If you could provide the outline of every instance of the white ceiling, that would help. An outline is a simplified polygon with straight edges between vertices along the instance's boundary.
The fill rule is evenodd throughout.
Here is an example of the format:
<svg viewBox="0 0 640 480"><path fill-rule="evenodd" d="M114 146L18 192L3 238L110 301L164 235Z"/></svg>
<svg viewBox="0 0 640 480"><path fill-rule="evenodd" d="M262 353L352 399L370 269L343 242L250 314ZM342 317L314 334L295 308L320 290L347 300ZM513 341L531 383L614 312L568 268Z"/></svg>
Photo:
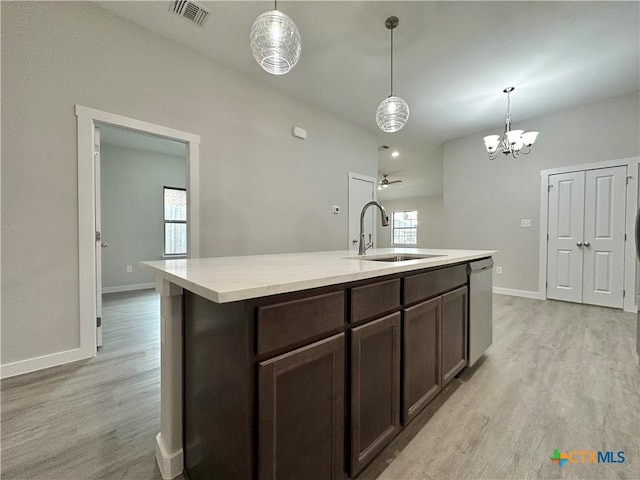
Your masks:
<svg viewBox="0 0 640 480"><path fill-rule="evenodd" d="M390 175L390 179L402 178L404 182L380 193L383 199L440 193L442 188L442 162L436 148L446 140L494 127L497 134L501 130L505 109L504 86L516 86L512 99L513 122L619 95L640 89L640 2L483 2L279 1L277 7L296 22L302 38L302 56L295 69L283 76L270 76L254 62L248 42L251 25L259 14L274 7L269 1L197 2L212 12L203 28L169 12L170 1L144 2L102 2L96 2L107 10L198 51L249 76L377 133L380 143L393 148L380 151L379 170ZM380 101L389 95L389 33L383 21L392 14L401 20L394 34L394 93L404 98L411 108L408 124L397 134L382 134L375 124L375 111ZM394 148L401 152L397 160L389 156ZM478 149L485 148L479 138Z"/></svg>
<svg viewBox="0 0 640 480"><path fill-rule="evenodd" d="M168 155L176 156L186 158L186 144L158 136L105 124L99 126L100 130L100 138L101 144L108 144Z"/></svg>

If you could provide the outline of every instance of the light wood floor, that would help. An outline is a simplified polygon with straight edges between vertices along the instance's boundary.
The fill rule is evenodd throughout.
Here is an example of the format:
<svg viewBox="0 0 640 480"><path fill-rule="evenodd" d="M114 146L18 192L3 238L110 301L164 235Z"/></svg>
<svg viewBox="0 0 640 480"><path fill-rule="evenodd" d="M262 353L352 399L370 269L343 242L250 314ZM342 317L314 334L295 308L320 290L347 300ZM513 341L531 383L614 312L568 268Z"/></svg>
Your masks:
<svg viewBox="0 0 640 480"><path fill-rule="evenodd" d="M384 480L435 479L528 479L619 478L640 479L640 372L633 354L635 350L635 316L610 309L497 295L494 299L494 343L481 366L463 374L461 384L421 431L379 477ZM161 478L154 459L154 437L159 429L159 299L153 291L106 295L104 309L104 349L94 359L2 381L1 479L64 480L110 479L153 480ZM548 460L554 450L625 450L627 463L615 465L565 465L562 469Z"/></svg>
<svg viewBox="0 0 640 480"><path fill-rule="evenodd" d="M1 479L55 480L124 479L162 479L154 458L155 436L159 431L160 409L159 384L160 380L159 295L152 290L146 291L105 295L103 309L103 346L99 354L93 359L4 380L1 384L2 396Z"/></svg>
<svg viewBox="0 0 640 480"><path fill-rule="evenodd" d="M494 341L483 364L463 373L460 386L420 432L380 476L380 480L422 479L640 479L640 412L639 369L635 355L635 315L611 309L552 301L542 301L494 295ZM565 453L574 450L624 450L627 461L623 464L566 464L561 468L549 460L555 448Z"/></svg>

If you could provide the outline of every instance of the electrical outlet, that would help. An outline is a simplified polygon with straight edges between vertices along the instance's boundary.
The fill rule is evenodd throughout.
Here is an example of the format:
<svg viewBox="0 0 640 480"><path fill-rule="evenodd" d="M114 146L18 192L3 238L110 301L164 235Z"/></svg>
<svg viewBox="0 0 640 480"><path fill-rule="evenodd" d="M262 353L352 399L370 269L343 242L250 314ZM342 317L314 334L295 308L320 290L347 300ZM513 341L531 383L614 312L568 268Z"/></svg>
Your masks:
<svg viewBox="0 0 640 480"><path fill-rule="evenodd" d="M503 272L502 267L496 267L496 274L499 275L503 274Z"/></svg>
<svg viewBox="0 0 640 480"><path fill-rule="evenodd" d="M531 219L521 219L521 228L529 228L532 226Z"/></svg>
<svg viewBox="0 0 640 480"><path fill-rule="evenodd" d="M335 214L339 214L340 212L340 207L336 205L333 205L332 208L333 213Z"/></svg>
<svg viewBox="0 0 640 480"><path fill-rule="evenodd" d="M128 273L132 273L132 267L131 265L127 265L126 268L126 272Z"/></svg>

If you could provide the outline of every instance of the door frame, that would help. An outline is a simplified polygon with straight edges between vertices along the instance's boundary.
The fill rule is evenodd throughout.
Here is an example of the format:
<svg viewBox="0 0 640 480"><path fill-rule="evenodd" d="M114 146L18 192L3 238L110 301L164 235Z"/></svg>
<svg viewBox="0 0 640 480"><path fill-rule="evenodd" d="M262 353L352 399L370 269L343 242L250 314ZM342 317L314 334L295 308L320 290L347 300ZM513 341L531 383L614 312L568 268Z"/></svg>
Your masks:
<svg viewBox="0 0 640 480"><path fill-rule="evenodd" d="M347 188L348 192L347 205L350 206L351 184L352 179L359 180L372 183L373 187L373 195L372 200L377 201L377 185L378 181L377 178L349 171L348 174L348 184ZM347 223L347 242L348 250L351 251L350 238L349 232L351 224L351 217L353 213L350 208L348 208ZM377 229L375 223L375 214L374 219L372 234L374 245L377 243ZM360 212L355 215L359 218Z"/></svg>
<svg viewBox="0 0 640 480"><path fill-rule="evenodd" d="M629 158L601 161L542 170L540 174L540 195L539 262L539 298L546 300L547 296L546 282L547 278L547 244L548 222L548 202L549 175L606 168L620 166L627 166L627 179L625 233L626 237L624 252L625 258L624 262L625 266L623 288L625 292L623 300L623 311L628 312L637 312L636 297L636 254L634 242L634 234L635 218L638 208L638 181L640 162L640 157L629 157Z"/></svg>
<svg viewBox="0 0 640 480"><path fill-rule="evenodd" d="M78 265L80 334L80 358L87 358L95 355L97 351L96 340L96 284L95 221L96 217L95 190L95 167L93 155L94 143L94 130L96 123L113 125L182 142L187 144L187 212L188 257L198 257L200 248L199 243L200 220L199 211L199 158L200 136L136 119L75 104L75 111L77 122L78 188L78 239L79 261Z"/></svg>

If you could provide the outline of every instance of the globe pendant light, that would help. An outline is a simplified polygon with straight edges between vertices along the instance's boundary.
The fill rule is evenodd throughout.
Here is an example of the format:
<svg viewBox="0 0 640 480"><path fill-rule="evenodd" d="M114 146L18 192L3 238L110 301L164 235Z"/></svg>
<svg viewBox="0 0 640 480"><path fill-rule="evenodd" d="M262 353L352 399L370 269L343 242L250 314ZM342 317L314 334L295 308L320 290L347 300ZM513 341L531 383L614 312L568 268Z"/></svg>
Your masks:
<svg viewBox="0 0 640 480"><path fill-rule="evenodd" d="M377 109L376 116L376 122L380 129L388 133L393 133L399 131L405 124L409 116L409 108L407 103L400 97L393 95L393 30L398 26L399 20L397 17L393 16L386 19L385 24L386 28L391 31L391 94L381 102Z"/></svg>
<svg viewBox="0 0 640 480"><path fill-rule="evenodd" d="M254 58L261 67L270 74L281 75L288 73L297 63L301 53L301 39L297 27L290 17L277 10L277 4L274 0L274 10L265 12L256 19L252 26L250 36L250 44Z"/></svg>

